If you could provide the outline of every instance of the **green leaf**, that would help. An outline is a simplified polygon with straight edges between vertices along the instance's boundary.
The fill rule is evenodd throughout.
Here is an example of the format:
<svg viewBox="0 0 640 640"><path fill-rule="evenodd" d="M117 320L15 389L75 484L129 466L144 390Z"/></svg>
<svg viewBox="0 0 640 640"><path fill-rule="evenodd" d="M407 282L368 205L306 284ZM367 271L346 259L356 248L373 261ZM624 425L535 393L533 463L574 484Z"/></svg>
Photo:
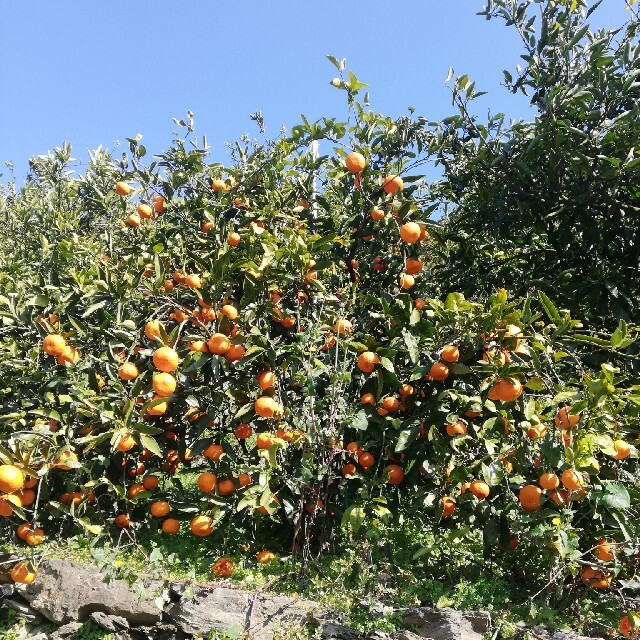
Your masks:
<svg viewBox="0 0 640 640"><path fill-rule="evenodd" d="M153 438L145 434L140 434L140 440L141 446L158 456L162 456L161 450L156 440Z"/></svg>
<svg viewBox="0 0 640 640"><path fill-rule="evenodd" d="M629 493L625 486L620 483L613 481L604 481L604 490L600 492L592 492L597 503L614 510L625 510L630 508L631 502Z"/></svg>
<svg viewBox="0 0 640 640"><path fill-rule="evenodd" d="M538 293L539 299L541 303L544 308L547 315L551 321L555 324L559 324L561 320L560 314L557 309L552 302L544 292L540 291Z"/></svg>
<svg viewBox="0 0 640 640"><path fill-rule="evenodd" d="M358 431L365 431L368 427L368 420L366 412L364 410L360 410L353 418L351 422L350 427Z"/></svg>
<svg viewBox="0 0 640 640"><path fill-rule="evenodd" d="M418 342L415 336L412 332L403 329L402 333L405 344L406 344L411 361L415 364L417 364L419 360L420 355L419 351Z"/></svg>

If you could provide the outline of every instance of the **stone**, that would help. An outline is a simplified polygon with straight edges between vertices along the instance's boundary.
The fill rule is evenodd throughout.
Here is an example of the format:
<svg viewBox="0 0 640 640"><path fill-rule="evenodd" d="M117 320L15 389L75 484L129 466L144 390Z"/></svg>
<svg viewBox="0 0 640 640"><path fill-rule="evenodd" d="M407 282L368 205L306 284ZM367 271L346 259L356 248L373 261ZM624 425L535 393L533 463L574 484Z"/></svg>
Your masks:
<svg viewBox="0 0 640 640"><path fill-rule="evenodd" d="M94 624L108 632L117 632L130 627L129 623L126 618L106 614L98 611L95 611L90 614L89 618Z"/></svg>
<svg viewBox="0 0 640 640"><path fill-rule="evenodd" d="M0 596L4 597L13 595L15 591L15 585L12 583L6 583L0 585Z"/></svg>
<svg viewBox="0 0 640 640"><path fill-rule="evenodd" d="M276 627L284 627L291 624L304 625L312 620L319 611L319 606L315 602L283 596L271 595L257 595L255 599L248 623L247 631L251 634L254 640L271 640L273 636L272 629Z"/></svg>
<svg viewBox="0 0 640 640"><path fill-rule="evenodd" d="M482 623L481 618L469 612L462 612L447 608L439 609L427 607L420 607L401 610L403 626L411 629L420 637L435 640L482 640L482 634L489 630L488 617L486 627L481 631Z"/></svg>
<svg viewBox="0 0 640 640"><path fill-rule="evenodd" d="M162 613L152 600L141 600L136 592L123 580L113 580L108 583L103 582L103 575L97 567L85 565L68 560L54 560L44 561L40 566L37 580L29 585L20 585L19 591L32 607L46 618L57 625L62 625L74 621L85 621L93 611L124 618L132 625L153 625L161 620Z"/></svg>
<svg viewBox="0 0 640 640"><path fill-rule="evenodd" d="M323 640L359 640L362 638L361 634L354 630L341 624L328 621L321 621L320 628L320 638Z"/></svg>
<svg viewBox="0 0 640 640"><path fill-rule="evenodd" d="M149 627L138 627L134 628L129 631L132 640L183 640L191 637L178 630L174 625L166 623L162 623Z"/></svg>
<svg viewBox="0 0 640 640"><path fill-rule="evenodd" d="M412 632L405 630L394 633L391 637L392 640L420 640L425 636L419 636Z"/></svg>
<svg viewBox="0 0 640 640"><path fill-rule="evenodd" d="M242 591L226 588L219 588L209 591L197 590L191 600L184 599L170 605L166 610L167 619L171 622L181 631L186 634L209 633L213 630L224 631L235 628L242 631L245 627L248 609L248 595Z"/></svg>
<svg viewBox="0 0 640 640"><path fill-rule="evenodd" d="M2 601L2 606L5 608L10 609L16 612L19 618L27 622L35 624L41 624L44 620L42 615L29 606L29 604L21 600L5 597Z"/></svg>
<svg viewBox="0 0 640 640"><path fill-rule="evenodd" d="M78 622L70 622L58 628L54 633L50 635L50 640L64 640L73 638L77 636L82 624Z"/></svg>

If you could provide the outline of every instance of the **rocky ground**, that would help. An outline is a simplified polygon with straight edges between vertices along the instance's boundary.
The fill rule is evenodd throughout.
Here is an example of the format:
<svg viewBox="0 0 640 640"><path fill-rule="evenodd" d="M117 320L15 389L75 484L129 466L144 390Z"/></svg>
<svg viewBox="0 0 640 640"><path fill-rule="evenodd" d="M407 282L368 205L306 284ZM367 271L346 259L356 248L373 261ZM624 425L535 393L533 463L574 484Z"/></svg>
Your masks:
<svg viewBox="0 0 640 640"><path fill-rule="evenodd" d="M215 631L236 638L249 638L253 640L291 639L312 637L327 640L364 640L365 636L341 624L338 617L312 601L216 586L194 587L179 583L166 584L160 582L131 586L122 580L105 581L104 576L97 567L82 564L69 560L48 560L40 566L37 580L31 585L16 585L7 581L0 583L0 609L12 609L25 624L21 625L18 637L30 640L73 640L82 638L80 628L88 620L111 635L112 640L184 640L214 636ZM377 632L365 637L371 640L418 640L425 637L434 640L478 640L497 636L489 614L484 612L469 612L421 607L404 609L398 612L404 628L392 634ZM530 629L529 639L569 640L565 634L549 634L541 630ZM579 640L579 636L571 636L571 640Z"/></svg>

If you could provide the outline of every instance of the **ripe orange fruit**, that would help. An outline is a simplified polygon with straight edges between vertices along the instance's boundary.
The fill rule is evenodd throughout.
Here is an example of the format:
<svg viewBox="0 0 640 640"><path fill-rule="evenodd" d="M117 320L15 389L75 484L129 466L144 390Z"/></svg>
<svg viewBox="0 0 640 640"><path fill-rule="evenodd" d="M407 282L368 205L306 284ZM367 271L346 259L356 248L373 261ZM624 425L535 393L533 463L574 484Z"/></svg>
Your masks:
<svg viewBox="0 0 640 640"><path fill-rule="evenodd" d="M213 574L219 577L226 577L231 576L234 570L234 565L230 558L224 557L220 557L214 564L212 568Z"/></svg>
<svg viewBox="0 0 640 640"><path fill-rule="evenodd" d="M263 371L256 376L259 386L262 390L275 386L276 378L274 372L270 371Z"/></svg>
<svg viewBox="0 0 640 640"><path fill-rule="evenodd" d="M179 359L177 352L170 347L164 346L155 351L153 354L153 365L159 370L166 373L171 373L178 367Z"/></svg>
<svg viewBox="0 0 640 640"><path fill-rule="evenodd" d="M218 179L214 179L211 186L214 191L219 192L223 192L227 190L228 189L228 185L222 180Z"/></svg>
<svg viewBox="0 0 640 640"><path fill-rule="evenodd" d="M132 191L132 187L124 181L120 181L115 184L115 190L118 195L123 196L127 196Z"/></svg>
<svg viewBox="0 0 640 640"><path fill-rule="evenodd" d="M51 334L44 337L42 345L43 349L48 355L56 357L62 355L67 345L65 340L62 335L55 334Z"/></svg>
<svg viewBox="0 0 640 640"><path fill-rule="evenodd" d="M235 320L238 316L238 312L237 308L230 304L224 304L221 309L221 314L226 317L230 320Z"/></svg>
<svg viewBox="0 0 640 640"><path fill-rule="evenodd" d="M609 587L612 580L612 574L592 567L585 567L582 572L581 579L584 585L594 589L600 589Z"/></svg>
<svg viewBox="0 0 640 640"><path fill-rule="evenodd" d="M444 518L448 518L448 517L452 516L456 508L456 503L451 497L447 496L441 497L441 501L443 508L443 512L442 514Z"/></svg>
<svg viewBox="0 0 640 640"><path fill-rule="evenodd" d="M340 335L346 334L347 335L351 333L353 329L352 323L348 320L344 318L337 320L333 327L334 332Z"/></svg>
<svg viewBox="0 0 640 640"><path fill-rule="evenodd" d="M239 344L231 344L229 349L224 355L225 359L229 362L235 362L240 360L245 356L246 350L243 345Z"/></svg>
<svg viewBox="0 0 640 640"><path fill-rule="evenodd" d="M627 614L621 617L619 623L619 630L622 635L627 638L636 638L640 637L640 615L637 613L630 613L632 614Z"/></svg>
<svg viewBox="0 0 640 640"><path fill-rule="evenodd" d="M568 496L568 492L562 489L558 489L551 492L549 496L557 506L563 506L567 504Z"/></svg>
<svg viewBox="0 0 640 640"><path fill-rule="evenodd" d="M196 515L192 520L190 524L190 529L193 534L199 537L205 537L211 535L213 532L212 522L212 518L208 516L204 515Z"/></svg>
<svg viewBox="0 0 640 640"><path fill-rule="evenodd" d="M276 555L272 552L267 550L264 550L259 552L256 556L257 562L263 564L267 564L271 562L276 559Z"/></svg>
<svg viewBox="0 0 640 640"><path fill-rule="evenodd" d="M218 461L224 451L222 446L218 444L212 443L203 451L203 456L213 461Z"/></svg>
<svg viewBox="0 0 640 640"><path fill-rule="evenodd" d="M406 258L405 263L405 270L407 274L413 275L417 274L421 272L423 267L423 263L421 259Z"/></svg>
<svg viewBox="0 0 640 640"><path fill-rule="evenodd" d="M229 338L225 335L221 333L214 333L209 339L207 343L208 348L210 353L218 355L222 355L226 354L229 350L231 346Z"/></svg>
<svg viewBox="0 0 640 640"><path fill-rule="evenodd" d="M448 363L454 363L458 361L459 357L459 350L456 346L450 345L445 347L442 351L440 356L442 360Z"/></svg>
<svg viewBox="0 0 640 640"><path fill-rule="evenodd" d="M126 452L132 449L136 444L134 437L129 433L125 433L119 440L116 446L116 450L122 452Z"/></svg>
<svg viewBox="0 0 640 640"><path fill-rule="evenodd" d="M274 506L275 504L279 505L281 504L280 500L276 495L272 495L271 497L269 507ZM257 510L263 515L269 515L269 513L266 507L262 506L260 506Z"/></svg>
<svg viewBox="0 0 640 640"><path fill-rule="evenodd" d="M452 424L447 424L446 427L447 434L451 436L458 436L467 434L467 425L459 419L456 423Z"/></svg>
<svg viewBox="0 0 640 640"><path fill-rule="evenodd" d="M341 472L342 476L345 477L348 475L355 475L356 473L356 468L354 464L352 463L347 463L342 467Z"/></svg>
<svg viewBox="0 0 640 640"><path fill-rule="evenodd" d="M412 244L419 241L421 232L420 227L417 223L413 222L406 222L401 226L400 231L400 236L405 243Z"/></svg>
<svg viewBox="0 0 640 640"><path fill-rule="evenodd" d="M449 369L444 363L440 362L435 362L431 367L429 373L430 378L437 381L445 381L449 374Z"/></svg>
<svg viewBox="0 0 640 640"><path fill-rule="evenodd" d="M26 562L20 562L13 566L10 572L10 576L15 583L29 584L33 582L37 575L36 569Z"/></svg>
<svg viewBox="0 0 640 640"><path fill-rule="evenodd" d="M252 484L252 480L250 475L245 473L242 473L238 475L238 483L241 488Z"/></svg>
<svg viewBox="0 0 640 640"><path fill-rule="evenodd" d="M362 372L369 373L373 372L376 364L380 362L380 358L376 353L369 351L365 351L358 356L357 361L357 366Z"/></svg>
<svg viewBox="0 0 640 640"><path fill-rule="evenodd" d="M139 483L135 483L130 486L127 492L127 496L129 499L133 499L137 497L141 493L145 490L143 484Z"/></svg>
<svg viewBox="0 0 640 640"><path fill-rule="evenodd" d="M602 537L595 546L594 551L595 556L602 562L607 562L613 560L615 553L615 548L617 544L615 540L608 540Z"/></svg>
<svg viewBox="0 0 640 640"><path fill-rule="evenodd" d="M554 422L556 426L560 427L564 430L568 430L579 422L580 416L576 414L571 414L572 407L570 404L569 406L558 409L558 410L554 418Z"/></svg>
<svg viewBox="0 0 640 640"><path fill-rule="evenodd" d="M260 449L269 449L273 444L272 438L272 434L268 433L259 433L257 439L256 446Z"/></svg>
<svg viewBox="0 0 640 640"><path fill-rule="evenodd" d="M488 497L490 493L490 488L484 481L480 480L475 480L470 483L469 489L474 496L480 500L484 499Z"/></svg>
<svg viewBox="0 0 640 640"><path fill-rule="evenodd" d="M78 457L75 452L68 449L65 449L57 458L51 466L54 468L60 469L64 471L68 471L72 468L74 464L78 462ZM0 491L2 486L0 483ZM1 472L0 474L0 481L1 479Z"/></svg>
<svg viewBox="0 0 640 640"><path fill-rule="evenodd" d="M399 405L399 400L394 397L390 396L386 397L382 400L382 407L388 412L394 412L398 409Z"/></svg>
<svg viewBox="0 0 640 640"><path fill-rule="evenodd" d="M396 176L387 176L383 181L383 189L386 194L394 194L398 191L403 189L403 180L399 176L395 175Z"/></svg>
<svg viewBox="0 0 640 640"><path fill-rule="evenodd" d="M423 299L419 298L415 298L414 301L414 305L417 310L423 309L425 305L426 307L426 301Z"/></svg>
<svg viewBox="0 0 640 640"><path fill-rule="evenodd" d="M166 401L162 401L152 406L147 409L147 415L152 416L159 416L164 414L168 410L168 405ZM154 396L153 400L159 399L160 396Z"/></svg>
<svg viewBox="0 0 640 640"><path fill-rule="evenodd" d="M142 218L147 219L151 218L153 215L153 211L152 207L147 204L139 204L136 210L137 214Z"/></svg>
<svg viewBox="0 0 640 640"><path fill-rule="evenodd" d="M158 518L166 516L170 512L171 508L169 503L165 501L157 501L152 503L150 507L150 511L151 515Z"/></svg>
<svg viewBox="0 0 640 640"><path fill-rule="evenodd" d="M557 489L560 483L558 476L552 472L548 472L541 475L539 483L542 488L546 490L552 490Z"/></svg>
<svg viewBox="0 0 640 640"><path fill-rule="evenodd" d="M230 495L235 492L236 488L235 482L232 478L229 478L218 481L218 492L220 496L226 496Z"/></svg>
<svg viewBox="0 0 640 640"><path fill-rule="evenodd" d="M197 483L198 488L205 493L211 493L215 491L215 487L217 482L217 478L215 474L205 471L198 476Z"/></svg>
<svg viewBox="0 0 640 640"><path fill-rule="evenodd" d="M385 212L378 208L373 208L370 213L371 218L376 221L379 221L385 218Z"/></svg>
<svg viewBox="0 0 640 640"><path fill-rule="evenodd" d="M140 216L136 213L131 213L127 218L127 224L132 227L136 227L140 226L141 222L141 220Z"/></svg>
<svg viewBox="0 0 640 640"><path fill-rule="evenodd" d="M123 380L128 381L135 379L138 375L138 370L135 364L127 362L119 367L118 372L119 377Z"/></svg>
<svg viewBox="0 0 640 640"><path fill-rule="evenodd" d="M540 423L533 423L527 431L528 436L533 439L538 439L544 437L547 431L547 427Z"/></svg>
<svg viewBox="0 0 640 640"><path fill-rule="evenodd" d="M185 285L190 288L202 288L202 282L200 276L196 274L190 274L185 277L184 282Z"/></svg>
<svg viewBox="0 0 640 640"><path fill-rule="evenodd" d="M145 490L153 490L157 488L159 484L159 477L152 475L150 475L143 478L142 484Z"/></svg>
<svg viewBox="0 0 640 640"><path fill-rule="evenodd" d="M155 195L152 200L154 209L157 213L162 213L166 208L166 203L165 198L161 195Z"/></svg>
<svg viewBox="0 0 640 640"><path fill-rule="evenodd" d="M399 277L399 285L403 290L407 290L414 286L415 282L415 278L411 275L403 273Z"/></svg>
<svg viewBox="0 0 640 640"><path fill-rule="evenodd" d="M227 241L230 246L235 247L239 245L241 241L241 237L239 233L235 232L231 232L228 237Z"/></svg>
<svg viewBox="0 0 640 640"><path fill-rule="evenodd" d="M403 470L400 466L395 464L392 464L385 467L385 476L386 474L388 484L393 485L397 485L403 482L405 475Z"/></svg>
<svg viewBox="0 0 640 640"><path fill-rule="evenodd" d="M493 387L492 391L496 399L505 402L511 402L517 399L522 394L523 388L520 382L516 379L499 379L497 383Z"/></svg>
<svg viewBox="0 0 640 640"><path fill-rule="evenodd" d="M175 534L179 532L180 528L180 522L176 519L172 518L168 518L162 522L162 529L163 533L168 534Z"/></svg>
<svg viewBox="0 0 640 640"><path fill-rule="evenodd" d="M116 516L114 520L115 525L120 528L126 528L130 526L131 522L127 514L122 513Z"/></svg>
<svg viewBox="0 0 640 640"><path fill-rule="evenodd" d="M366 471L370 469L375 463L375 457L369 452L362 452L359 457L358 461L362 468Z"/></svg>
<svg viewBox="0 0 640 640"><path fill-rule="evenodd" d="M352 152L347 156L345 161L346 167L349 172L356 174L360 173L364 169L366 165L366 161L363 155L357 152Z"/></svg>
<svg viewBox="0 0 640 640"><path fill-rule="evenodd" d="M269 418L273 417L275 413L278 408L278 406L274 399L268 396L262 396L255 401L254 406L255 413L261 417L265 418Z"/></svg>
<svg viewBox="0 0 640 640"><path fill-rule="evenodd" d="M235 436L239 439L246 439L252 436L252 427L248 424L239 424L234 431Z"/></svg>
<svg viewBox="0 0 640 640"><path fill-rule="evenodd" d="M365 393L361 398L361 404L368 404L375 405L375 396L371 393Z"/></svg>
<svg viewBox="0 0 640 640"><path fill-rule="evenodd" d="M626 458L630 455L631 449L630 445L626 441L622 440L617 440L613 443L616 450L616 454L612 457L617 460L622 460Z"/></svg>
<svg viewBox="0 0 640 640"><path fill-rule="evenodd" d="M151 340L160 339L161 335L160 330L160 322L157 320L150 320L145 325L144 332L147 338Z"/></svg>
<svg viewBox="0 0 640 640"><path fill-rule="evenodd" d="M523 333L523 330L516 325L510 324L506 326L506 327L503 339L507 347L517 350L520 346Z"/></svg>
<svg viewBox="0 0 640 640"><path fill-rule="evenodd" d="M573 490L577 490L583 487L583 479L580 473L573 469L566 469L563 473L561 477L562 484L566 489Z"/></svg>
<svg viewBox="0 0 640 640"><path fill-rule="evenodd" d="M175 378L169 373L158 373L153 376L152 387L157 396L163 397L171 395L175 391L177 383Z"/></svg>
<svg viewBox="0 0 640 640"><path fill-rule="evenodd" d="M541 505L542 491L538 486L530 484L522 488L519 493L519 500L522 507L525 512L531 512L539 509Z"/></svg>
<svg viewBox="0 0 640 640"><path fill-rule="evenodd" d="M25 481L23 472L17 467L12 465L4 464L0 466L0 493L12 493L22 489Z"/></svg>
<svg viewBox="0 0 640 640"><path fill-rule="evenodd" d="M209 353L209 349L207 343L201 340L197 340L190 343L189 347L190 351L204 353Z"/></svg>
<svg viewBox="0 0 640 640"><path fill-rule="evenodd" d="M21 500L17 495L13 494L4 494L0 496L0 516L9 517L13 514L13 507L21 507Z"/></svg>

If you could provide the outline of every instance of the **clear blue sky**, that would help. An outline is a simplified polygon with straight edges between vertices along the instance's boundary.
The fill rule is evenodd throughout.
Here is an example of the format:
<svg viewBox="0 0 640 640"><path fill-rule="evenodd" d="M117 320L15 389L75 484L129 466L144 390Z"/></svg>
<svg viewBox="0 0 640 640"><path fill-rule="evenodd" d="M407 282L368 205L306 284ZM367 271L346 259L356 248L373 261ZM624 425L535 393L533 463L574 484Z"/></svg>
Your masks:
<svg viewBox="0 0 640 640"><path fill-rule="evenodd" d="M244 133L258 134L248 115L260 109L266 121L267 134L275 136L282 125L294 126L303 112L308 118L344 114L344 94L328 85L335 72L324 54L347 58L348 66L361 80L370 84L372 109L397 117L413 105L418 113L436 119L452 112L444 81L450 66L476 80L478 89L490 91L482 106L518 117L528 114L525 100L512 97L499 86L503 68L514 69L521 51L514 33L497 21L487 22L475 13L483 8L484 0L415 0L411 1L277 0L266 1L170 0L7 0L0 5L0 75L2 83L0 130L0 181L8 180L3 161L12 160L19 183L26 173L29 156L44 153L67 140L73 145L75 158L86 160L86 150L102 145L113 149L115 141L141 133L150 154L165 149L175 128L171 117L183 117L189 109L195 113L197 132L207 134L215 158L225 161L224 142L234 140ZM606 0L592 22L600 26L618 26L627 16L623 0Z"/></svg>

